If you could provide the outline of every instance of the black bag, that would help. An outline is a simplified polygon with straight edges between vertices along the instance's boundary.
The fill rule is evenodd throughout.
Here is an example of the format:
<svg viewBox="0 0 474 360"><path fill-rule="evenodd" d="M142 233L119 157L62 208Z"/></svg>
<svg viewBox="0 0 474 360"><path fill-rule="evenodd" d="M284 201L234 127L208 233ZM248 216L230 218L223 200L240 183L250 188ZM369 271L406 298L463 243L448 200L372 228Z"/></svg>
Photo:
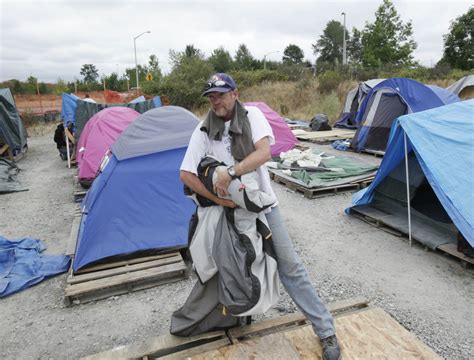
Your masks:
<svg viewBox="0 0 474 360"><path fill-rule="evenodd" d="M311 119L310 126L312 131L327 131L332 129L328 122L328 118L327 115L323 114L317 114Z"/></svg>

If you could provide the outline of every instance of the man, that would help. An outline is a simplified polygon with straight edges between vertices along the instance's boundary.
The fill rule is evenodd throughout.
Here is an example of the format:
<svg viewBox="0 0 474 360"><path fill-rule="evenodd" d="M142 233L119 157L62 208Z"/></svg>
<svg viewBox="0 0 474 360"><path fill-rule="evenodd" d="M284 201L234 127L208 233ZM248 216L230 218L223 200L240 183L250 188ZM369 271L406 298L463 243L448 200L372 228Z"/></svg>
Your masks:
<svg viewBox="0 0 474 360"><path fill-rule="evenodd" d="M92 103L96 103L96 101L94 99L90 98L89 94L85 94L85 98L82 100L84 101Z"/></svg>
<svg viewBox="0 0 474 360"><path fill-rule="evenodd" d="M259 187L262 191L275 196L265 164L271 157L270 145L275 142L272 129L261 111L255 107L244 107L238 100L238 91L234 80L228 74L218 73L210 77L203 95L209 99L211 107L206 119L194 131L181 167L180 178L192 190L219 205L232 208L236 206L232 201L218 197L227 195L227 189L232 179L256 170L260 179ZM280 278L286 290L299 308L311 322L314 330L321 340L323 359L340 359L341 357L332 317L311 285L307 272L296 254L276 204L269 212L265 214L271 231ZM197 166L205 155L211 155L228 165L227 171L219 172L215 188L216 196L207 189L197 176Z"/></svg>

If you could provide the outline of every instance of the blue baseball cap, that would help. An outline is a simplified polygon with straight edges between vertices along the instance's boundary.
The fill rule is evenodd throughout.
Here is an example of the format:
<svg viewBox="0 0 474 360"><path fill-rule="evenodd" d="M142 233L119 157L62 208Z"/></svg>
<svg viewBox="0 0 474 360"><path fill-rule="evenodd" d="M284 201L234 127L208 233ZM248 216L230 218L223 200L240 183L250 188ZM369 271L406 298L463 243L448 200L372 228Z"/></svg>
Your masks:
<svg viewBox="0 0 474 360"><path fill-rule="evenodd" d="M210 78L206 84L204 91L201 96L205 96L210 93L213 92L225 93L236 89L236 83L230 75L223 73L216 73Z"/></svg>

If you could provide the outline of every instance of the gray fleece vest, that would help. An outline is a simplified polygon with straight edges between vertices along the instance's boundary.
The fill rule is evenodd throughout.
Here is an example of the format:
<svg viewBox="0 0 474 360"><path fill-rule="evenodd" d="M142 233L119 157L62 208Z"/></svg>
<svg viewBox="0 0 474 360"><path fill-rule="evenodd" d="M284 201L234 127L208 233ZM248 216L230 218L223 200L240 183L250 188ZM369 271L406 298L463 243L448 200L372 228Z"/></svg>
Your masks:
<svg viewBox="0 0 474 360"><path fill-rule="evenodd" d="M246 158L251 153L256 150L252 138L250 122L247 116L247 111L239 101L236 101L235 108L235 112L229 128L229 134L231 138L231 153L235 160L239 162ZM222 141L222 137L225 127L225 120L218 116L211 110L210 110L202 124L200 130L206 132L210 140L218 141Z"/></svg>

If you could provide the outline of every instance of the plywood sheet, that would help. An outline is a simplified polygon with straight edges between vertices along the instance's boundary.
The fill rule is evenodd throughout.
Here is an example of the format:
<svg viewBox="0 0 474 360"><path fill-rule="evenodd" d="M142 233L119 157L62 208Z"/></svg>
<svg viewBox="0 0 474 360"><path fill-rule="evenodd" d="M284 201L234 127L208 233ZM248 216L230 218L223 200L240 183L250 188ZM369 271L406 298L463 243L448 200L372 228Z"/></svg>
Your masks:
<svg viewBox="0 0 474 360"><path fill-rule="evenodd" d="M345 129L333 129L328 131L313 131L297 130L293 130L293 134L299 139L306 140L318 139L327 138L351 138L355 135L355 130Z"/></svg>
<svg viewBox="0 0 474 360"><path fill-rule="evenodd" d="M376 307L344 315L336 318L337 333L345 360L354 359L442 359L381 309ZM307 325L296 329L252 339L194 356L191 359L301 359L322 359L322 349L311 327Z"/></svg>

